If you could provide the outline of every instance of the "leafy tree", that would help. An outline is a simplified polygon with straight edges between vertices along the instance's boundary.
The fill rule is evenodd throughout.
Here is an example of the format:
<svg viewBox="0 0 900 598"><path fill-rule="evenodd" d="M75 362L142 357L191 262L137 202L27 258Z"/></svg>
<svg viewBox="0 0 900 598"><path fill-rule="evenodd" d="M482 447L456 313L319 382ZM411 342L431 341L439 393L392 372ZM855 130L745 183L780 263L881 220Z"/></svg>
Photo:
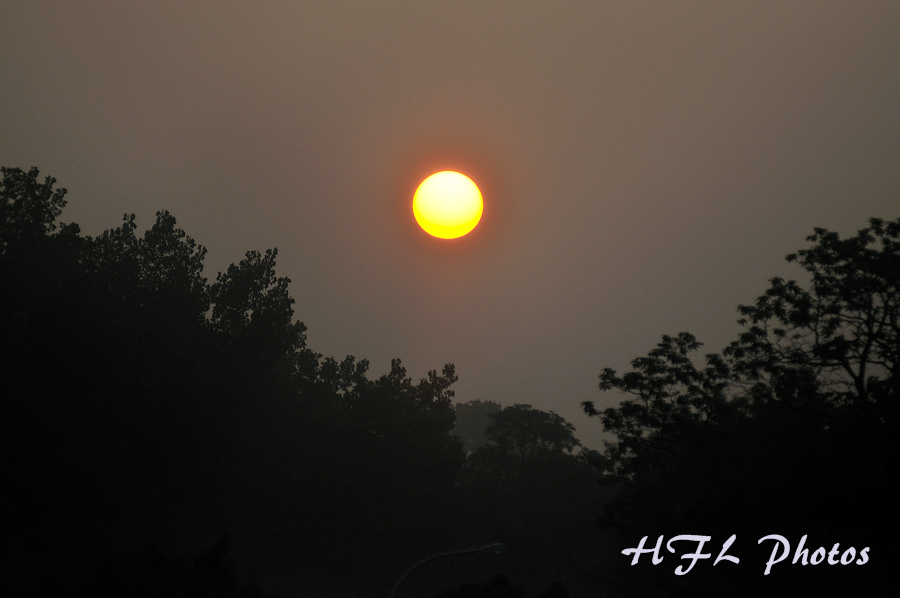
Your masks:
<svg viewBox="0 0 900 598"><path fill-rule="evenodd" d="M265 256L256 251L247 252L245 259L237 265L232 264L225 272L218 275L217 280L210 290L213 301L212 324L219 331L233 335L238 335L258 330L265 331L299 329L302 325L293 324L293 301L288 292L289 278L278 277L275 272L276 249L266 251Z"/></svg>
<svg viewBox="0 0 900 598"><path fill-rule="evenodd" d="M52 189L57 179L47 176L42 184L38 180L39 170L34 166L26 172L18 168L2 167L2 181L0 181L0 253L4 253L13 245L19 244L28 240L39 239L56 231L57 226L55 221L66 204L65 196L67 192L65 188Z"/></svg>
<svg viewBox="0 0 900 598"><path fill-rule="evenodd" d="M649 461L660 465L672 459L684 461L684 455L679 455L676 438L680 436L695 436L700 426L712 424L741 412L742 402L730 400L731 368L719 355L707 355L705 368L696 367L691 354L702 345L690 333L682 333L675 337L664 335L658 346L645 357L635 359L632 363L634 370L620 377L612 368L605 368L600 376L600 389L606 391L616 389L635 397L623 400L618 407L598 411L590 401L583 404L587 415L600 417L606 431L614 433L619 441L615 444L607 444L607 453L611 458L612 474L631 475Z"/></svg>
<svg viewBox="0 0 900 598"><path fill-rule="evenodd" d="M366 452L378 446L381 454L391 455L404 463L423 455L421 451L434 441L441 445L446 458L459 464L462 456L459 441L451 435L455 417L451 401L453 392L450 388L457 379L454 366L450 364L445 365L441 374L434 370L414 385L400 359L393 359L388 373L374 380L361 380L341 396L339 400L347 422L354 429L353 436L364 443ZM353 368L353 376L358 375L359 370Z"/></svg>
<svg viewBox="0 0 900 598"><path fill-rule="evenodd" d="M203 274L203 261L207 251L178 227L174 217L166 211L157 212L155 223L140 238L136 234L135 215L125 215L121 226L105 231L95 239L87 239L82 268L84 287L81 313L89 315L95 327L101 322L113 325L117 334L124 340L143 336L142 343L154 338L169 345L176 336L195 336L205 324L210 304L208 284Z"/></svg>
<svg viewBox="0 0 900 598"><path fill-rule="evenodd" d="M145 233L139 245L138 263L143 291L165 309L167 318L178 318L173 308L177 306L187 311L186 317L195 322L204 320L210 304L207 281L203 274L203 263L206 253L205 247L199 245L181 229L177 228L175 218L167 210L156 213L156 222Z"/></svg>
<svg viewBox="0 0 900 598"><path fill-rule="evenodd" d="M872 411L881 419L896 419L900 382L898 375L900 342L900 219L890 222L872 218L868 226L852 237L843 239L836 233L819 228L807 239L815 245L786 257L789 262L796 262L810 274L811 283L807 288L797 282L773 278L769 290L753 304L740 306L739 310L744 317L739 321L748 328L726 351L742 381L753 383L749 393L756 400L795 402L799 398L790 393L800 386L784 382L814 381L816 392L826 397L832 407L846 406Z"/></svg>
<svg viewBox="0 0 900 598"><path fill-rule="evenodd" d="M474 487L483 486L489 488L504 486L504 491L521 492L534 485L537 478L548 473L553 477L559 477L561 481L575 470L574 478L580 478L584 468L593 469L583 456L574 452L581 444L574 435L575 427L556 413L539 410L524 404L516 404L487 415L490 421L486 429L486 444L467 457L465 483Z"/></svg>
<svg viewBox="0 0 900 598"><path fill-rule="evenodd" d="M553 471L554 477L574 466L579 469L585 463L572 452L581 445L574 435L575 427L556 413L539 410L524 404L516 404L487 415L491 421L486 428L486 444L467 457L465 481L470 486L498 487L505 486L504 491L522 492L534 484L542 472Z"/></svg>
<svg viewBox="0 0 900 598"><path fill-rule="evenodd" d="M770 289L753 304L739 307L746 330L721 355L707 354L705 367L699 369L690 355L702 345L689 333L664 338L655 350L631 363L634 370L620 377L613 369L604 369L600 376L600 390L618 390L632 396L617 406L598 411L590 400L582 405L588 415L600 417L606 430L615 433L619 441L609 449L617 465L628 471L628 460L643 451L671 448L665 442L704 423L713 424L754 413L770 402L796 408L806 406L808 414L820 416L823 428L844 407L877 411L882 423L893 421L896 406L898 335L898 306L900 302L900 220L888 224L872 218L870 226L846 241L823 228L807 239L817 245L788 256L788 261L800 263L811 275L811 288L805 289L797 282L773 278Z"/></svg>
<svg viewBox="0 0 900 598"><path fill-rule="evenodd" d="M422 500L431 500L450 491L463 461L461 443L452 434L455 416L451 400L454 392L450 388L457 379L454 366L447 363L439 375L434 369L417 383L413 382L399 359L393 359L389 372L373 380L365 380L351 388L338 399L342 415L346 447L355 457L356 466L348 469L356 472L357 480L370 480L376 486L382 486L384 477L392 480L390 495L400 491L405 497L392 496L395 504L412 500L415 504L406 505L411 509L420 509ZM389 509L392 514L398 513L396 506Z"/></svg>
<svg viewBox="0 0 900 598"><path fill-rule="evenodd" d="M217 339L220 353L218 374L221 381L226 381L222 392L239 402L254 401L264 397L285 401L296 395L296 367L305 366L304 378L312 378L317 364L315 358L310 358L306 347L305 324L294 320L293 300L288 289L290 278L277 276L275 269L277 249L270 249L263 254L250 250L239 263L230 265L225 272L217 274L215 283L208 287L212 307L208 322Z"/></svg>
<svg viewBox="0 0 900 598"><path fill-rule="evenodd" d="M72 303L72 297L82 290L77 272L85 249L85 241L79 237L78 225L71 224L58 226L55 220L65 205L66 188L53 189L57 179L47 176L42 184L38 179L39 170L33 167L27 172L17 168L2 167L2 179L0 183L0 279L3 283L0 287L0 334L14 346L20 347L4 360L12 372L21 367L21 352L34 342L35 335L47 335L60 328ZM39 312L48 316L44 318L35 317Z"/></svg>
<svg viewBox="0 0 900 598"><path fill-rule="evenodd" d="M897 518L888 498L889 468L883 456L897 452L896 388L898 285L900 278L900 220L888 223L872 218L869 226L847 240L821 228L807 239L814 245L787 257L809 273L809 284L773 278L769 290L752 305L739 307L745 331L720 355L708 354L702 367L693 355L701 345L692 335L665 336L655 350L632 362L633 370L621 376L609 368L600 374L600 389L621 391L628 396L618 406L598 410L591 401L582 404L587 414L601 418L604 428L618 437L605 448L608 480L616 482L619 498L606 504L602 521L614 527L622 541L635 542L635 535L684 533L686 528L750 537L776 525L785 535L834 538L850 545L871 545L890 560L897 550L882 541L885 529L897 529ZM800 569L784 575L825 592L845 592L856 585L874 590L884 581L885 570L875 566L863 576L857 572L803 574ZM673 590L695 594L725 591L727 584L721 572L687 580L656 571L623 593L644 596L654 590L641 584L652 578ZM745 548L743 555L755 560L767 558ZM743 589L751 593L756 586L748 580ZM635 580L623 571L622 579Z"/></svg>

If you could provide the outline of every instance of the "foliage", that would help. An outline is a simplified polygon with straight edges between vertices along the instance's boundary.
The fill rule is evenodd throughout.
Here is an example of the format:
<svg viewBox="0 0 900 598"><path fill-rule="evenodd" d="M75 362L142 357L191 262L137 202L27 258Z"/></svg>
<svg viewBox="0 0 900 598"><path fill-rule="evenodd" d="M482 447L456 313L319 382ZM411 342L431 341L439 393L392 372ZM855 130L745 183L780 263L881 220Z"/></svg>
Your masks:
<svg viewBox="0 0 900 598"><path fill-rule="evenodd" d="M537 477L552 472L552 476L573 466L580 469L586 463L572 452L581 445L574 435L575 427L556 413L539 410L524 404L516 404L486 415L491 420L486 429L486 444L468 456L466 467L466 478L469 484L485 484L489 487L501 485L521 491L535 483Z"/></svg>
<svg viewBox="0 0 900 598"><path fill-rule="evenodd" d="M606 446L615 474L632 475L635 468L646 465L648 461L679 459L674 437L698 434L698 429L733 416L743 408L741 401L729 401L730 367L720 356L713 354L707 355L705 368L698 368L690 355L702 345L690 333L682 333L675 337L664 335L658 346L645 357L635 359L632 363L634 370L620 377L610 368L604 369L600 376L600 388L605 391L617 389L635 397L623 400L619 406L599 412L592 402L585 402L583 406L588 415L600 417L606 431L616 434L619 443ZM655 457L639 465L634 461L638 455L646 456L650 454Z"/></svg>
<svg viewBox="0 0 900 598"><path fill-rule="evenodd" d="M739 307L746 330L721 354L707 354L705 367L697 368L690 354L702 346L689 332L674 337L664 336L657 348L632 362L633 370L620 377L609 367L600 374L600 390L618 390L633 396L617 406L598 411L592 401L582 404L588 415L600 417L605 429L618 437L618 444L609 449L618 456L617 464L627 470L627 460L640 452L663 447L661 440L701 426L752 415L766 403L776 402L794 407L803 407L823 417L846 405L874 407L881 418L893 417L897 384L898 308L900 301L900 220L890 223L875 219L852 239L841 240L837 234L819 228L808 240L817 245L788 256L788 261L799 263L812 277L810 289L804 289L798 282L772 278L770 289L753 304Z"/></svg>
<svg viewBox="0 0 900 598"><path fill-rule="evenodd" d="M543 453L562 453L571 454L574 449L580 446L580 442L574 437L575 427L553 411L547 412L535 409L529 405L515 404L489 416L492 420L487 429L487 434L490 444L503 452L523 459Z"/></svg>
<svg viewBox="0 0 900 598"><path fill-rule="evenodd" d="M396 487L402 487L408 494L413 487L419 489L413 496L427 490L428 494L445 491L451 486L462 463L463 455L459 441L451 435L455 417L451 400L454 392L449 388L457 381L454 365L446 364L440 375L433 369L415 385L399 359L393 359L389 372L373 380L358 378L354 385L341 384L346 390L337 401L346 427L347 448L356 454L355 460L360 465L365 464L366 478L373 473L379 479L389 471ZM352 368L353 375L358 376L359 368ZM343 370L351 369L347 363Z"/></svg>
<svg viewBox="0 0 900 598"><path fill-rule="evenodd" d="M772 278L770 289L753 304L740 307L741 323L748 328L726 351L742 380L752 384L749 393L755 400L795 402L801 398L790 393L802 387L801 381L814 382L816 392L825 396L831 406L847 406L875 411L880 418L896 418L896 398L900 392L898 372L898 354L900 347L900 219L890 222L872 218L869 225L850 238L841 239L838 234L819 228L807 239L815 245L787 257L788 262L797 262L812 278L808 289L793 281Z"/></svg>
<svg viewBox="0 0 900 598"><path fill-rule="evenodd" d="M40 184L37 172L4 168L0 214L0 341L6 358L0 365L4 388L2 432L13 448L4 464L17 489L12 507L35 521L34 529L11 538L20 556L12 564L22 578L43 579L48 593L74 581L38 573L39 569L78 571L92 553L135 549L134 543L156 542L171 550L204 542L211 531L234 530L237 548L255 547L249 567L275 569L279 560L302 562L309 578L297 582L315 587L314 564L346 567L348 555L365 564L357 571L363 577L388 570L385 559L398 558L380 547L387 539L406 550L406 537L433 528L459 470L464 456L453 430L452 386L458 378L451 363L414 383L398 359L384 376L369 376L367 360L325 358L306 347L305 325L295 320L288 279L275 274L277 251L249 252L209 284L202 271L206 250L177 226L174 216L162 210L146 233L138 235L134 214L95 238L81 236L77 226L54 223L65 203L51 176ZM55 566L30 561L33 554L44 554Z"/></svg>
<svg viewBox="0 0 900 598"><path fill-rule="evenodd" d="M42 184L38 180L39 171L34 166L26 172L18 168L2 167L2 181L0 181L0 253L5 253L14 245L41 238L56 231L55 221L66 204L65 196L67 192L65 188L52 189L57 179L47 176Z"/></svg>
<svg viewBox="0 0 900 598"><path fill-rule="evenodd" d="M701 345L690 333L668 336L646 356L632 361L633 370L620 376L610 368L600 374L600 390L616 390L629 395L617 406L598 410L591 401L582 404L587 414L601 418L605 430L617 436L605 449L607 480L616 483L618 498L606 504L601 522L614 528L622 541L633 542L636 535L685 533L687 529L749 538L774 530L871 546L890 560L896 549L884 541L884 530L899 526L887 486L892 477L886 456L897 452L897 394L898 310L900 278L900 223L871 219L868 227L847 239L821 228L808 238L813 246L786 257L808 273L809 284L773 278L769 289L753 304L739 307L745 329L721 354L709 354L701 367L693 355ZM829 595L859 589L860 577L852 573L811 576L795 569L785 578ZM674 592L715 595L728 589L720 574L676 580L656 570L651 576ZM868 569L863 587L873 591L885 581L886 569L874 567ZM625 595L645 595L652 591L643 581L622 586ZM749 594L760 590L749 579L741 582ZM621 569L620 580L635 580ZM761 558L744 548L743 557Z"/></svg>
<svg viewBox="0 0 900 598"><path fill-rule="evenodd" d="M87 239L84 255L85 280L110 307L115 306L114 313L119 312L119 317L130 319L152 317L166 322L168 326L183 326L204 322L209 308L209 291L206 279L203 275L203 260L207 251L177 226L175 218L166 211L156 213L156 221L140 239L134 234L137 227L134 214L124 216L122 226L105 231L95 240Z"/></svg>
<svg viewBox="0 0 900 598"><path fill-rule="evenodd" d="M285 337L278 340L286 347L300 342L303 331L303 324L293 322L293 300L287 291L290 280L286 277L278 277L275 272L276 249L266 251L264 256L257 251L249 251L239 264L229 266L226 272L218 274L216 283L209 288L213 304L211 323L214 329L227 335L238 336L268 335L277 332L285 332Z"/></svg>

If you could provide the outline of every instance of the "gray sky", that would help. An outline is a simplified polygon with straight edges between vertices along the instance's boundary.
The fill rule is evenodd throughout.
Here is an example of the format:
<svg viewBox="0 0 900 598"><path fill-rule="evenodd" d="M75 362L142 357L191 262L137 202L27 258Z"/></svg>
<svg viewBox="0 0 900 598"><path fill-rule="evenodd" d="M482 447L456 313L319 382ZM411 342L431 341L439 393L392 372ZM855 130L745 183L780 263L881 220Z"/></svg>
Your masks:
<svg viewBox="0 0 900 598"><path fill-rule="evenodd" d="M601 368L624 369L665 335L690 330L716 352L736 335L736 305L754 300L774 275L799 276L782 258L800 247L815 225L852 234L874 216L897 218L900 190L900 2L356 2L50 2L6 0L0 5L0 165L39 168L70 190L62 219L95 236L134 211L141 229L151 226L156 210L168 209L188 233L208 248L208 278L253 249L279 248L278 274L291 278L297 318L308 324L310 347L327 355L369 358L375 375L387 371L391 357L401 357L415 379L449 361L458 366L457 398L533 404L565 416L589 445L599 445L600 423L581 414L580 401L614 404L619 398L596 390ZM444 169L459 169L475 179L486 199L483 221L470 236L451 242L429 238L416 227L411 210L412 192L426 175Z"/></svg>

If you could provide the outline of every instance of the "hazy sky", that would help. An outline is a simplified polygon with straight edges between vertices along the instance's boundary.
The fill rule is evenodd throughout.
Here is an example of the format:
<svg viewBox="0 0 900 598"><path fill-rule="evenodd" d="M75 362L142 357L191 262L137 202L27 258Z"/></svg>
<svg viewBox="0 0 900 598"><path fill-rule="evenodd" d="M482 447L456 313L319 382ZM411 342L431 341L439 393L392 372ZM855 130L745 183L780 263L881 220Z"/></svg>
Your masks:
<svg viewBox="0 0 900 598"><path fill-rule="evenodd" d="M580 413L582 400L611 404L620 398L596 389L602 367L623 369L667 335L690 330L716 352L736 335L736 306L762 294L771 275L799 276L782 258L800 247L815 225L853 234L872 216L897 218L900 193L900 2L352 2L49 2L5 0L0 7L0 165L39 168L70 190L62 221L79 223L88 236L119 225L123 213L136 213L141 231L153 223L155 211L167 208L190 235L208 248L207 275L210 279L250 249L279 248L278 273L291 278L297 318L307 324L310 347L327 355L369 358L374 376L387 371L391 357L400 357L416 379L450 361L458 367L458 400L483 399L555 410L577 426L581 438L596 447L601 425ZM425 175L444 169L459 169L475 179L486 197L483 221L469 237L450 242L429 238L416 227L411 210L412 193Z"/></svg>

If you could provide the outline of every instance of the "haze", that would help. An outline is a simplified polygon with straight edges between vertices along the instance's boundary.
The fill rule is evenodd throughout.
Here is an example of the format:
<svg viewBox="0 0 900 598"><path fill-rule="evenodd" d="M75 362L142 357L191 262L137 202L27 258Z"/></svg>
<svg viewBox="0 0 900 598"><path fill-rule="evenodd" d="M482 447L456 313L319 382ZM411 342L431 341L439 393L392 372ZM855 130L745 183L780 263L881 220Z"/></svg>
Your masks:
<svg viewBox="0 0 900 598"><path fill-rule="evenodd" d="M278 248L278 273L291 278L296 314L309 328L309 346L324 354L370 359L374 375L388 371L391 357L401 357L414 379L450 361L457 369L456 399L529 404L564 415L588 446L599 446L601 423L582 414L580 402L616 403L596 388L601 367L623 369L665 335L690 330L714 352L734 338L737 306L764 292L769 277L799 275L782 257L800 247L816 225L851 234L872 216L895 217L900 187L900 5L893 3L565 3L362 3L309 5L291 2L83 3L6 1L0 8L1 102L0 164L52 174L69 193L63 222L78 222L89 236L120 224L122 214L135 212L140 229L151 226L156 210L167 209L209 253L206 262L209 279L252 249ZM410 204L415 187L428 173L457 169L475 178L485 195L485 218L473 234L455 245L426 238L413 221Z"/></svg>

